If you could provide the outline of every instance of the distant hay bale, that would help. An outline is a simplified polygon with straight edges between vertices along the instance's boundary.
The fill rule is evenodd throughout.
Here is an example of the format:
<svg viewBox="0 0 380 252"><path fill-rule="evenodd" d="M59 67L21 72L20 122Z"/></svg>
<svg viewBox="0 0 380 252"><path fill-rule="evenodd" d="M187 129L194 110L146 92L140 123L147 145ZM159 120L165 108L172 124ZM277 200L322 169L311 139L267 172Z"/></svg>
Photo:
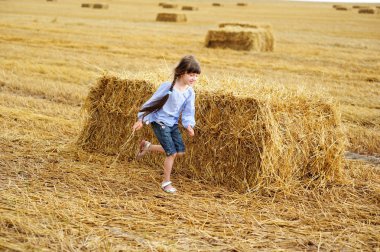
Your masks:
<svg viewBox="0 0 380 252"><path fill-rule="evenodd" d="M197 7L189 6L184 6L183 5L182 10L194 11L192 10L198 10L198 8Z"/></svg>
<svg viewBox="0 0 380 252"><path fill-rule="evenodd" d="M161 5L163 8L178 8L178 5L172 4L167 4L165 3Z"/></svg>
<svg viewBox="0 0 380 252"><path fill-rule="evenodd" d="M374 9L370 8L362 8L364 9L360 9L359 8L358 13L363 14L374 14L378 12Z"/></svg>
<svg viewBox="0 0 380 252"><path fill-rule="evenodd" d="M82 3L81 6L83 8L91 8L94 6L92 4L88 3Z"/></svg>
<svg viewBox="0 0 380 252"><path fill-rule="evenodd" d="M377 9L380 9L380 6L376 6Z"/></svg>
<svg viewBox="0 0 380 252"><path fill-rule="evenodd" d="M341 6L334 8L339 11L346 11L349 9L346 7Z"/></svg>
<svg viewBox="0 0 380 252"><path fill-rule="evenodd" d="M48 2L56 2L58 0L45 0Z"/></svg>
<svg viewBox="0 0 380 252"><path fill-rule="evenodd" d="M219 3L213 3L212 6L219 7L223 6Z"/></svg>
<svg viewBox="0 0 380 252"><path fill-rule="evenodd" d="M237 26L226 26L218 30L209 30L206 39L205 43L206 47L213 48L228 48L236 50L246 50L263 51L274 51L274 38L271 29L259 27L257 28L249 28Z"/></svg>
<svg viewBox="0 0 380 252"><path fill-rule="evenodd" d="M345 7L341 5L334 5L331 7L335 8L340 7Z"/></svg>
<svg viewBox="0 0 380 252"><path fill-rule="evenodd" d="M222 28L230 26L234 27L251 28L259 28L272 29L271 25L265 24L257 24L243 23L239 23L227 22L225 23L221 23L218 25L221 29Z"/></svg>
<svg viewBox="0 0 380 252"><path fill-rule="evenodd" d="M338 178L342 170L345 136L342 130L340 116L333 103L329 103L326 98L320 99L296 95L291 92L283 94L278 91L260 91L256 86L244 96L218 91L197 90L196 107L196 136L190 140L184 135L187 155L176 160L175 171L186 176L196 178L211 184L219 184L239 191L274 188L283 188L289 190L293 185L302 184L308 187L312 181L330 181ZM156 88L150 83L143 80L127 79L123 80L112 76L105 76L98 80L97 85L91 88L84 106L88 116L77 142L80 147L88 151L95 151L110 155L118 155L119 160L133 160L140 140L147 139L157 143L151 129L145 127L134 135L130 142L126 141L132 134L131 128L136 120L136 115L140 107L152 94ZM162 167L163 155L148 155L142 162L157 167Z"/></svg>
<svg viewBox="0 0 380 252"><path fill-rule="evenodd" d="M108 4L104 4L96 3L92 5L92 8L95 9L108 9Z"/></svg>
<svg viewBox="0 0 380 252"><path fill-rule="evenodd" d="M247 3L237 3L237 6L247 6Z"/></svg>
<svg viewBox="0 0 380 252"><path fill-rule="evenodd" d="M169 13L158 13L156 19L156 21L171 22L186 22L187 20L187 18L185 14Z"/></svg>
<svg viewBox="0 0 380 252"><path fill-rule="evenodd" d="M162 6L166 4L166 3L161 2L157 5L160 6Z"/></svg>

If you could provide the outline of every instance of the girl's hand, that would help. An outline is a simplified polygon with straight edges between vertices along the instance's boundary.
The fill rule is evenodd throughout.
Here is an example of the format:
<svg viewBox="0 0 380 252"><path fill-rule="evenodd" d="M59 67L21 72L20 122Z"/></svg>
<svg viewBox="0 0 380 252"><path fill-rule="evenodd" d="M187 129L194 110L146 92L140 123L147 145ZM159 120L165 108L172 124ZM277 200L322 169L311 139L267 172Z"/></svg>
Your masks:
<svg viewBox="0 0 380 252"><path fill-rule="evenodd" d="M143 124L141 120L138 120L133 126L132 128L134 132L136 129L136 131L141 129L143 126Z"/></svg>
<svg viewBox="0 0 380 252"><path fill-rule="evenodd" d="M188 131L189 136L193 137L194 136L194 132L193 128L189 125L187 128L187 133Z"/></svg>

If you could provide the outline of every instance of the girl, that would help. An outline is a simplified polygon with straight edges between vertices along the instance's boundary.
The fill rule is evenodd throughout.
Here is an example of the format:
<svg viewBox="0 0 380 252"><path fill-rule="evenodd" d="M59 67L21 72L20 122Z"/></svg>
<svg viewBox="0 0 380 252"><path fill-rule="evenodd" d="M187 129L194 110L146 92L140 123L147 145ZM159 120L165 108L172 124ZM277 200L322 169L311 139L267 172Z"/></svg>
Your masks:
<svg viewBox="0 0 380 252"><path fill-rule="evenodd" d="M185 151L185 147L182 138L181 134L178 128L178 121L182 112L182 123L190 137L194 136L195 116L195 93L192 87L196 82L201 71L199 63L191 54L182 58L174 71L174 78L172 82L163 82L150 99L144 104L138 114L138 120L133 126L133 130L137 130L141 129L144 123L151 125L155 135L161 145L154 145L144 139L140 144L140 149L137 158L141 158L148 152L161 152L166 154L164 165L164 178L161 187L165 192L172 193L177 191L171 184L170 177L175 157L183 155Z"/></svg>

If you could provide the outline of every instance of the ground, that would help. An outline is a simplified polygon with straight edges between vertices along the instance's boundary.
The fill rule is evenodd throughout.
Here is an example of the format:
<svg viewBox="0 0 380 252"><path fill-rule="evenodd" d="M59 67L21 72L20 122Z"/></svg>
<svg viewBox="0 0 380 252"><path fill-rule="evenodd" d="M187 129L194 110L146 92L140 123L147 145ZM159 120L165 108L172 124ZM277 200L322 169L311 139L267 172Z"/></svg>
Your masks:
<svg viewBox="0 0 380 252"><path fill-rule="evenodd" d="M180 56L191 53L197 56L202 66L202 78L213 81L222 81L227 78L245 79L292 89L302 89L335 98L340 108L343 122L351 144L346 147L348 151L378 156L380 152L380 29L380 15L359 15L355 10L336 11L327 3L304 3L269 1L248 2L247 7L237 7L234 1L223 1L224 7L211 7L211 1L191 1L192 5L200 7L198 11L181 11L189 17L186 23L167 23L155 22L156 13L167 11L160 8L157 2L149 0L135 1L108 0L109 8L100 10L81 8L79 2L73 0L49 2L38 0L2 0L0 4L0 123L1 127L0 136L0 249L5 250L26 251L30 250L221 251L280 250L352 250L377 251L380 247L380 170L378 164L347 160L344 165L345 179L318 189L301 188L297 190L239 193L183 177L174 172L173 179L179 192L176 196L166 194L160 190L162 168L145 166L133 161L114 162L116 157L86 152L76 148L75 143L83 124L81 107L89 89L104 72L131 73L146 71L162 73L163 80L170 78L171 71ZM245 22L271 24L275 38L275 52L265 53L204 48L204 40L208 30L216 28L220 22Z"/></svg>

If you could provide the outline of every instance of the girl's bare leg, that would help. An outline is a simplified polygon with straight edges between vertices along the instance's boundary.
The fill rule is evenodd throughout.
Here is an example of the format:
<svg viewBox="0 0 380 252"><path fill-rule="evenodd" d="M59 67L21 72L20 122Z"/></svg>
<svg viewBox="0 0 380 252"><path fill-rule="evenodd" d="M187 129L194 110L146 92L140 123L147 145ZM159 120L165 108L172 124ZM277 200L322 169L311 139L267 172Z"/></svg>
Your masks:
<svg viewBox="0 0 380 252"><path fill-rule="evenodd" d="M171 173L175 158L177 154L172 154L174 155L168 156L166 157L164 163L164 177L163 182L170 181L170 177ZM155 152L166 153L161 145L155 145L151 144L148 149L149 152ZM169 185L164 188L170 190L172 187L173 186ZM185 153L178 153L183 155Z"/></svg>
<svg viewBox="0 0 380 252"><path fill-rule="evenodd" d="M166 157L164 163L164 178L163 182L165 182L170 181L170 177L172 169L176 155L177 154L172 154L174 155L168 156ZM172 187L173 186L169 185L164 188L170 190Z"/></svg>

